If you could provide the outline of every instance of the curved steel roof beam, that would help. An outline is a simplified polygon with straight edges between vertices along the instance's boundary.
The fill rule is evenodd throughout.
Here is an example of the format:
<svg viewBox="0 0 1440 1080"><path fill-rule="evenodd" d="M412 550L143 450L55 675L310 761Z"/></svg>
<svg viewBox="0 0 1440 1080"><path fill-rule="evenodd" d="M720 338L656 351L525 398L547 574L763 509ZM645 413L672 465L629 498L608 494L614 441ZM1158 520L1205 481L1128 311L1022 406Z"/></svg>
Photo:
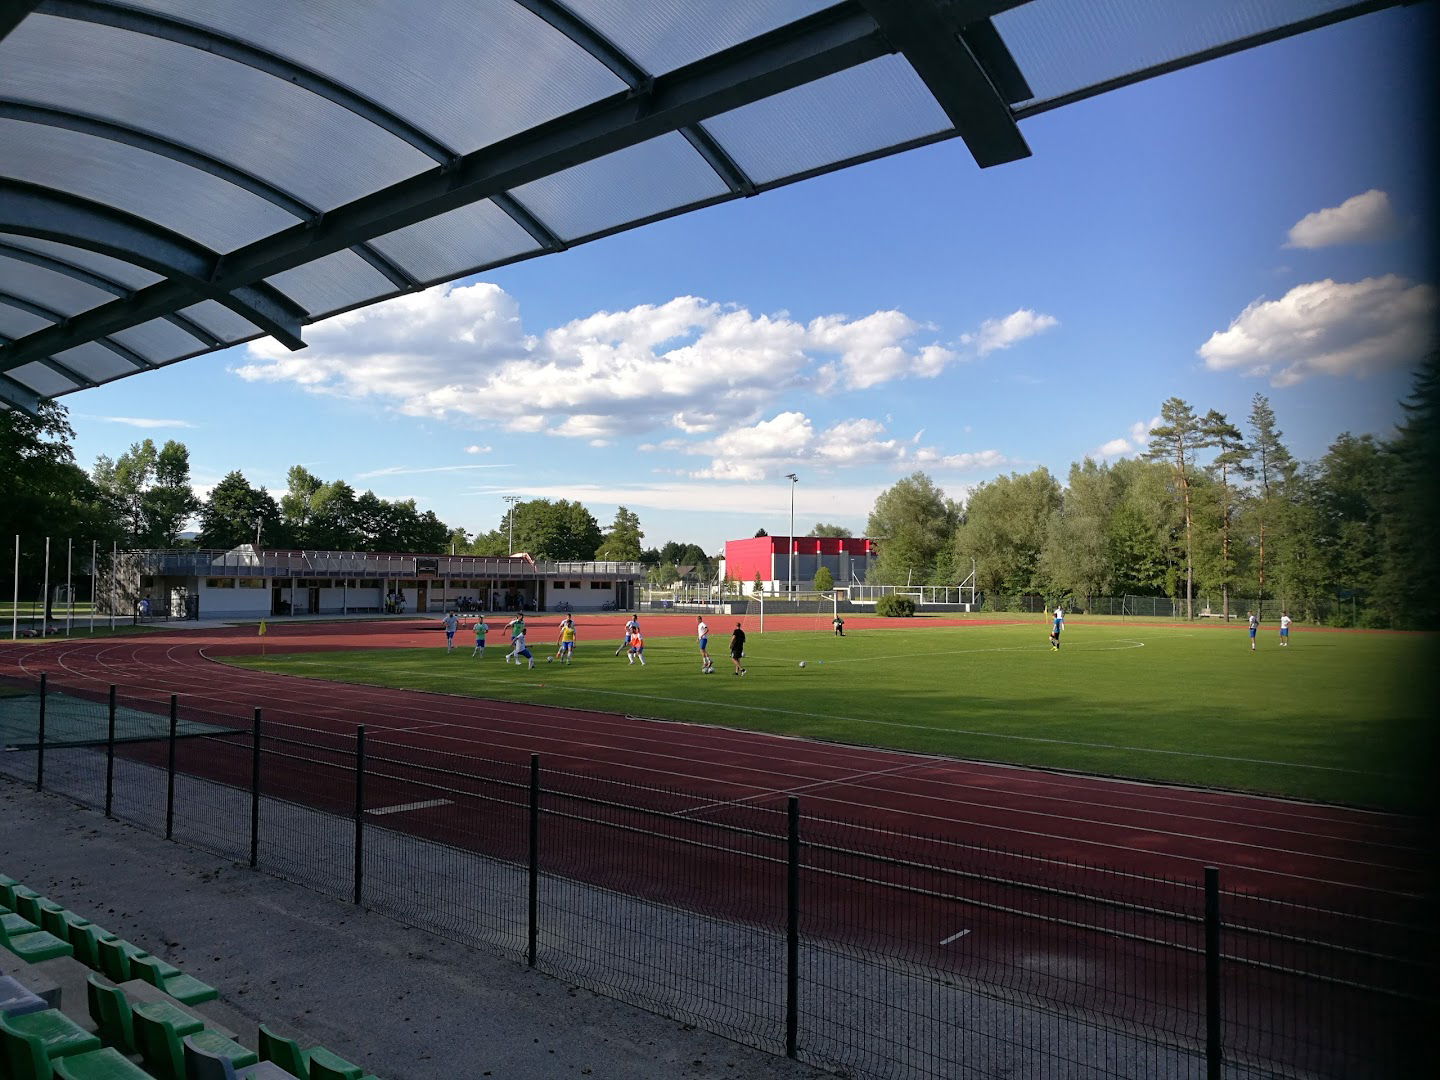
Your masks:
<svg viewBox="0 0 1440 1080"><path fill-rule="evenodd" d="M93 387L100 385L82 373L50 357L44 357L33 361L78 384L76 389ZM44 309L6 293L0 293L0 303L19 308L47 318L56 313L41 314ZM0 345L7 344L13 339L0 335Z"/></svg>
<svg viewBox="0 0 1440 1080"><path fill-rule="evenodd" d="M646 91L653 83L654 77L597 29L572 11L559 0L515 0L521 5L585 51L619 78L634 92ZM734 193L749 196L756 193L755 184L721 146L698 124L681 127L681 133Z"/></svg>
<svg viewBox="0 0 1440 1080"><path fill-rule="evenodd" d="M243 189L280 208L300 220L315 223L323 217L323 212L272 182L196 149L146 131L87 114L38 105L16 99L0 98L0 117L68 130L128 145L193 168ZM416 279L383 255L366 245L356 245L355 252L399 287L409 288L418 284Z"/></svg>
<svg viewBox="0 0 1440 1080"><path fill-rule="evenodd" d="M58 326L63 326L69 319L62 312L9 293L0 292L0 304L5 304L44 319ZM142 370L154 370L158 365L134 350L108 337L95 338L95 343L109 350ZM9 370L32 361L46 363L49 367L53 362L50 357L33 356L28 359L14 364L6 362L0 365L0 369ZM5 353L0 350L0 360L5 359ZM85 378L76 374L76 378Z"/></svg>
<svg viewBox="0 0 1440 1080"><path fill-rule="evenodd" d="M116 296L128 297L135 291L123 283L63 259L22 246L0 241L0 255L31 264L66 276ZM187 316L177 312L164 318L180 329L215 348L222 347L227 343Z"/></svg>
<svg viewBox="0 0 1440 1080"><path fill-rule="evenodd" d="M214 31L181 20L103 0L44 0L35 8L38 13L97 24L138 33L194 48L266 73L320 96L386 131L440 163L451 162L457 155L433 136L382 105L320 73L261 49Z"/></svg>
<svg viewBox="0 0 1440 1080"><path fill-rule="evenodd" d="M0 351L0 368L7 368L155 318L205 299L217 300L293 350L305 347L298 330L309 314L277 289L261 280L216 284L223 273L224 257L189 239L136 216L94 202L28 184L0 179L0 231L49 239L120 258L170 279L67 320L66 325L35 332ZM167 297L163 306L150 302L158 291Z"/></svg>
<svg viewBox="0 0 1440 1080"><path fill-rule="evenodd" d="M2 40L38 5L37 0L0 0L0 40Z"/></svg>

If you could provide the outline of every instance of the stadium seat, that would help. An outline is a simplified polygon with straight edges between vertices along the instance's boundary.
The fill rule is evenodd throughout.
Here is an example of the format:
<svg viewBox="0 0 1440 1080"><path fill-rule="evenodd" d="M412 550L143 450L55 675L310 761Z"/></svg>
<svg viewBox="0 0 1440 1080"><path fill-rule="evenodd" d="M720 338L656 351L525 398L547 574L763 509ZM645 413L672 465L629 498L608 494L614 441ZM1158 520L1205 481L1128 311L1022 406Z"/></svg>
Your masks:
<svg viewBox="0 0 1440 1080"><path fill-rule="evenodd" d="M0 905L0 924L7 933L14 934L30 933L40 928L31 922L22 915Z"/></svg>
<svg viewBox="0 0 1440 1080"><path fill-rule="evenodd" d="M131 962L133 958L148 956L148 952L119 938L113 937L109 939L100 938L97 942L100 960L100 971L108 978L117 983L129 981L133 977L131 973Z"/></svg>
<svg viewBox="0 0 1440 1080"><path fill-rule="evenodd" d="M25 962L34 963L59 957L72 955L73 950L68 941L62 941L47 932L35 928L17 933L12 933L5 924L4 920L0 918L0 944Z"/></svg>
<svg viewBox="0 0 1440 1080"><path fill-rule="evenodd" d="M232 1060L222 1055L211 1052L190 1038L186 1038L183 1042L186 1068L186 1080L304 1080L268 1061L260 1061L253 1065L237 1069Z"/></svg>
<svg viewBox="0 0 1440 1080"><path fill-rule="evenodd" d="M87 997L89 1012L103 1041L130 1056L139 1052L134 1029L134 1015L139 1012L154 1022L168 1025L179 1038L202 1030L204 1025L202 1021L172 1005L149 1003L132 1004L124 991L118 987L106 985L93 973L87 980Z"/></svg>
<svg viewBox="0 0 1440 1080"><path fill-rule="evenodd" d="M74 958L94 971L102 971L99 945L102 940L109 941L117 940L115 935L93 924L80 925L72 924L69 928L69 940L72 946Z"/></svg>
<svg viewBox="0 0 1440 1080"><path fill-rule="evenodd" d="M147 982L187 1005L193 1005L218 998L218 990L152 956L131 957L130 966L134 976Z"/></svg>
<svg viewBox="0 0 1440 1080"><path fill-rule="evenodd" d="M36 925L43 927L43 912L48 911L64 911L63 907L57 903L32 892L27 894L17 894L14 910Z"/></svg>
<svg viewBox="0 0 1440 1080"><path fill-rule="evenodd" d="M262 1023L259 1027L259 1042L261 1059L275 1063L296 1076L315 1080L364 1080L363 1069L348 1062L319 1045L303 1051L297 1041L275 1034Z"/></svg>
<svg viewBox="0 0 1440 1080"><path fill-rule="evenodd" d="M168 1024L136 1011L133 1016L136 1043L147 1069L157 1080L186 1080L184 1050L181 1038ZM187 1036L196 1047L230 1059L236 1069L255 1064L258 1060L256 1053L216 1032L203 1029Z"/></svg>
<svg viewBox="0 0 1440 1080"><path fill-rule="evenodd" d="M14 1047L21 1043L37 1048L48 1059L89 1052L100 1049L102 1044L99 1037L85 1030L58 1010L49 1009L17 1016L0 1015L0 1032L5 1036L6 1058L15 1057ZM21 1052L22 1059L30 1056L28 1052Z"/></svg>
<svg viewBox="0 0 1440 1080"><path fill-rule="evenodd" d="M91 1053L66 1057L55 1061L53 1076L59 1080L154 1080L148 1073L128 1060L111 1047Z"/></svg>
<svg viewBox="0 0 1440 1080"><path fill-rule="evenodd" d="M130 1062L114 1048L106 1048L50 1059L40 1039L12 1034L0 1021L0 1061L5 1067L8 1080L53 1080L56 1076L63 1080L153 1080L148 1074Z"/></svg>
<svg viewBox="0 0 1440 1080"><path fill-rule="evenodd" d="M17 980L8 976L0 976L0 1014L15 1016L42 1011L50 1007L44 999L30 990Z"/></svg>
<svg viewBox="0 0 1440 1080"><path fill-rule="evenodd" d="M42 908L41 913L40 928L63 940L71 940L71 927L90 925L90 920L59 906Z"/></svg>

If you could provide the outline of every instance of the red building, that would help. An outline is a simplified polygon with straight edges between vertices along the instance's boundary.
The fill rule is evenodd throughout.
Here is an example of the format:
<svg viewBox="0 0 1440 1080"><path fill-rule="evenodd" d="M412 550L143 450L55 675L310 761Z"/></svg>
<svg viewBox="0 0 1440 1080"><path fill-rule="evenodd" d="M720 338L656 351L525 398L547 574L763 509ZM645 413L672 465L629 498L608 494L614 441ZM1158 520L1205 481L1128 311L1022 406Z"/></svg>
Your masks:
<svg viewBox="0 0 1440 1080"><path fill-rule="evenodd" d="M863 582L877 551L875 543L866 538L816 537L795 537L793 543L796 588L800 590L809 588L820 566L828 567L836 586ZM753 538L727 541L725 545L725 574L748 587L758 574L767 592L786 592L792 547L790 538L783 536L762 536Z"/></svg>

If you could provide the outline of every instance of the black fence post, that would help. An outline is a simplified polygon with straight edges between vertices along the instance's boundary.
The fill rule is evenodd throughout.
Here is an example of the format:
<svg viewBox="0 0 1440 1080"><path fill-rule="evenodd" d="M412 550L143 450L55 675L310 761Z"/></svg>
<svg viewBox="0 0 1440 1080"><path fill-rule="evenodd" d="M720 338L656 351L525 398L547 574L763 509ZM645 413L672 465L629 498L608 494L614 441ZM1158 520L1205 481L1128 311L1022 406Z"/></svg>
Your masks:
<svg viewBox="0 0 1440 1080"><path fill-rule="evenodd" d="M178 695L171 694L170 702L167 766L167 790L165 838L169 840L173 838L173 829L175 798L176 764L178 719Z"/></svg>
<svg viewBox="0 0 1440 1080"><path fill-rule="evenodd" d="M1221 1080L1223 1069L1223 1045L1221 1003L1221 972L1219 870L1215 867L1205 867L1205 945L1206 1043L1207 1080Z"/></svg>
<svg viewBox="0 0 1440 1080"><path fill-rule="evenodd" d="M258 867L258 856L260 812L261 734L262 708L254 708L252 728L252 757L250 847L249 865L252 869Z"/></svg>
<svg viewBox="0 0 1440 1080"><path fill-rule="evenodd" d="M540 761L538 754L532 754L530 765L528 855L527 952L527 965L533 968L536 964L538 935L539 831Z"/></svg>
<svg viewBox="0 0 1440 1080"><path fill-rule="evenodd" d="M796 1058L798 1050L798 1004L800 844L799 835L799 806L797 797L791 795L787 800L787 861L786 902L787 908L786 941L785 1001L786 1057Z"/></svg>
<svg viewBox="0 0 1440 1080"><path fill-rule="evenodd" d="M117 707L116 703L117 689L113 684L109 686L108 705L106 787L104 813L107 818L112 817L114 778L114 762L116 731L116 717Z"/></svg>
<svg viewBox="0 0 1440 1080"><path fill-rule="evenodd" d="M36 779L35 783L37 791L43 791L45 745L46 739L47 679L46 673L41 673L39 677L39 707L37 727L37 748Z"/></svg>
<svg viewBox="0 0 1440 1080"><path fill-rule="evenodd" d="M355 766L354 845L354 878L352 903L359 905L362 899L364 848L364 782L366 757L365 752L365 725L359 725L356 732Z"/></svg>

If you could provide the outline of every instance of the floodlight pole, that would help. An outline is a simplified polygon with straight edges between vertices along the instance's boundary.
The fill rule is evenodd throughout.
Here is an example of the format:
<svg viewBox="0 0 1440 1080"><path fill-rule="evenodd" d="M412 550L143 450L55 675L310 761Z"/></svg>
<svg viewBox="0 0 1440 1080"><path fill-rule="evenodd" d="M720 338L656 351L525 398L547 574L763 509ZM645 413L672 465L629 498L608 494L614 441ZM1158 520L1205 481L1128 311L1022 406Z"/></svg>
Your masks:
<svg viewBox="0 0 1440 1080"><path fill-rule="evenodd" d="M20 534L15 534L14 574L12 597L12 642L18 638L18 604L19 582L20 544Z"/></svg>
<svg viewBox="0 0 1440 1080"><path fill-rule="evenodd" d="M787 588L793 597L796 591L794 577L796 547L794 533L794 496L795 486L798 482L798 477L794 472L786 475L792 484L790 493L789 561L787 571Z"/></svg>
<svg viewBox="0 0 1440 1080"><path fill-rule="evenodd" d="M41 602L41 636L45 636L45 633L48 629L48 603L49 581L50 537L46 536L45 549L42 593Z"/></svg>
<svg viewBox="0 0 1440 1080"><path fill-rule="evenodd" d="M110 567L110 593L109 600L110 630L115 630L115 614L117 595L117 581L116 577L117 567L117 557L118 547L117 542L112 540L112 557Z"/></svg>
<svg viewBox="0 0 1440 1080"><path fill-rule="evenodd" d="M97 569L98 565L98 541L92 539L92 554L90 568L90 573L92 584L89 621L89 632L93 637L94 631L95 606L96 598L96 587L98 579Z"/></svg>
<svg viewBox="0 0 1440 1080"><path fill-rule="evenodd" d="M509 504L509 509L507 515L509 531L508 550L507 555L514 555L513 530L514 521L513 517L516 504L521 501L520 496L514 495L508 495L503 497L505 501Z"/></svg>
<svg viewBox="0 0 1440 1080"><path fill-rule="evenodd" d="M70 635L74 607L72 571L73 567L73 538L67 538L67 603L65 636Z"/></svg>

